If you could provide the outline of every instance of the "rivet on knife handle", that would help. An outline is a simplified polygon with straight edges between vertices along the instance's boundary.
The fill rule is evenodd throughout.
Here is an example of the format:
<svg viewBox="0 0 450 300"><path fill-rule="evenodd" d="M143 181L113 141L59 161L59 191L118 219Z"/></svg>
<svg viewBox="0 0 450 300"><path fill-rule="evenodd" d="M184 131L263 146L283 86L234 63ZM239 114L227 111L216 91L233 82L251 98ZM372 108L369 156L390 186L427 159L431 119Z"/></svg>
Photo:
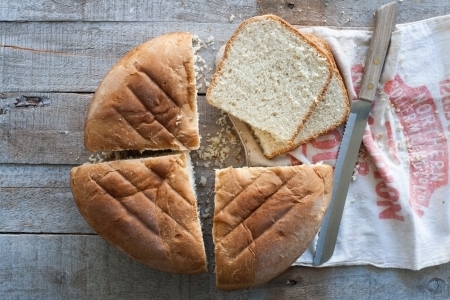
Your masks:
<svg viewBox="0 0 450 300"><path fill-rule="evenodd" d="M390 39L391 33L393 29L396 13L396 3L392 2L378 8L375 15L375 22L373 34L370 44L364 68L364 75L362 79L359 95L359 99L373 100L375 96L377 86L381 73L383 67Z"/></svg>
<svg viewBox="0 0 450 300"><path fill-rule="evenodd" d="M371 107L371 103L374 99L378 83L384 63L392 31L394 26L396 11L396 3L392 2L377 9L375 16L375 24L366 62L359 96L358 100L352 102L349 118L348 118L339 150L333 177L333 187L331 203L321 225L315 253L313 261L313 265L320 265L329 260L334 251L343 211L353 171Z"/></svg>

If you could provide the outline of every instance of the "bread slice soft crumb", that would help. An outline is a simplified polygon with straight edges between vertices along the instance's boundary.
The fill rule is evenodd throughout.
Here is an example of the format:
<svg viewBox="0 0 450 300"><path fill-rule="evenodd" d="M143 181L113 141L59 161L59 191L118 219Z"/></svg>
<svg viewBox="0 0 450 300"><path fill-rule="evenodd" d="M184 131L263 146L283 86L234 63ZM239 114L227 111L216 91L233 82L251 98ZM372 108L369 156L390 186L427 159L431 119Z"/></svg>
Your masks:
<svg viewBox="0 0 450 300"><path fill-rule="evenodd" d="M332 66L325 53L306 37L279 17L271 15L266 15L249 19L240 25L226 45L224 57L219 66L212 80L207 92L207 100L210 104L220 108L256 128L267 132L279 139L286 142L292 142L306 119L318 103L322 100L322 96L331 78L332 72Z"/></svg>
<svg viewBox="0 0 450 300"><path fill-rule="evenodd" d="M323 99L317 106L305 122L302 128L292 144L289 145L278 139L269 133L252 127L253 133L261 147L265 156L270 159L278 155L296 148L300 145L329 131L342 124L348 117L350 106L348 94L341 76L335 62L331 51L325 41L313 35L306 35L319 47L327 54L333 67L333 73L332 78L324 94Z"/></svg>
<svg viewBox="0 0 450 300"><path fill-rule="evenodd" d="M334 75L324 96L322 102L318 104L318 105L310 116L306 121L299 133L294 140L293 145L287 145L283 141L276 138L270 134L253 127L253 133L261 146L264 154L267 158L272 158L282 153L289 151L326 132L342 124L348 114L349 107L346 89L343 85L342 81L340 81L337 74Z"/></svg>

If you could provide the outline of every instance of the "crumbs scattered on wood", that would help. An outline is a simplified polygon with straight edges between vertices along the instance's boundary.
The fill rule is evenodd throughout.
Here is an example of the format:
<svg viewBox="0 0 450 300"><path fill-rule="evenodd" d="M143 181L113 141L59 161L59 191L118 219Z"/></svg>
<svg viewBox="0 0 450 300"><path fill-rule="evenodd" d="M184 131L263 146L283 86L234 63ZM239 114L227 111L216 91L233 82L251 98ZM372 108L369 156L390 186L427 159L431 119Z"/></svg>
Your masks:
<svg viewBox="0 0 450 300"><path fill-rule="evenodd" d="M206 177L202 176L201 177L199 183L201 186L205 186L207 181Z"/></svg>
<svg viewBox="0 0 450 300"><path fill-rule="evenodd" d="M23 96L23 95L17 98L16 97L16 102L14 103L15 107L36 107L49 106L51 102L49 98L45 97L31 96Z"/></svg>

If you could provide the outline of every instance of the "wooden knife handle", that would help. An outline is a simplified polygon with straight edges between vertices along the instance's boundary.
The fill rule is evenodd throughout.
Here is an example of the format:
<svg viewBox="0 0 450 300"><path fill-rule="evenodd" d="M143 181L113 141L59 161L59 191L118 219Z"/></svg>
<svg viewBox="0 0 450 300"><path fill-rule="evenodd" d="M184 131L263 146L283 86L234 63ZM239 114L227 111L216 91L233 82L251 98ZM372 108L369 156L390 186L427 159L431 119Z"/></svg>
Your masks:
<svg viewBox="0 0 450 300"><path fill-rule="evenodd" d="M376 10L375 17L375 21L372 38L370 43L368 55L366 59L359 97L361 99L373 101L374 99L381 73L383 67L393 28L395 23L396 13L396 2L391 2L380 7Z"/></svg>

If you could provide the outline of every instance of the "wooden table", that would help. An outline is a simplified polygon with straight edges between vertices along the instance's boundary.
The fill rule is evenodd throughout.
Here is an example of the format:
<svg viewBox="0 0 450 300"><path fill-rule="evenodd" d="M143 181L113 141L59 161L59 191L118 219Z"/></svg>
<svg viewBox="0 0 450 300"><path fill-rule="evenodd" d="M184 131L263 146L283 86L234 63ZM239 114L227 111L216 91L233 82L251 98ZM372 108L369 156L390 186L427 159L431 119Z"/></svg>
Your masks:
<svg viewBox="0 0 450 300"><path fill-rule="evenodd" d="M172 31L192 31L205 40L214 36L214 43L201 53L211 68L218 48L223 45L241 21L255 15L269 13L280 15L293 24L361 27L372 26L374 9L389 0L295 0L289 1L251 0L201 1L179 0L153 1L125 0L18 0L0 2L0 282L0 299L214 299L284 299L288 298L339 299L449 299L450 263L417 271L382 269L366 266L323 268L293 267L262 287L232 293L219 291L215 287L210 217L203 217L205 239L209 262L209 273L195 276L174 275L153 270L133 261L105 242L91 230L77 211L72 198L68 179L70 167L86 162L90 154L84 150L82 137L85 112L95 90L103 75L120 57L133 47L157 35ZM207 185L197 188L202 213L213 207L213 170L224 165L242 166L244 162L241 146L231 144L234 134L229 123L218 110L206 105L203 88L198 99L204 148L212 143L208 138L223 135L230 149L226 159L217 160L208 165L201 155L193 153L197 163L196 178L207 177ZM399 0L397 23L403 23L450 13L448 0ZM225 120L227 125L221 125L219 120ZM213 69L205 76L210 79Z"/></svg>

